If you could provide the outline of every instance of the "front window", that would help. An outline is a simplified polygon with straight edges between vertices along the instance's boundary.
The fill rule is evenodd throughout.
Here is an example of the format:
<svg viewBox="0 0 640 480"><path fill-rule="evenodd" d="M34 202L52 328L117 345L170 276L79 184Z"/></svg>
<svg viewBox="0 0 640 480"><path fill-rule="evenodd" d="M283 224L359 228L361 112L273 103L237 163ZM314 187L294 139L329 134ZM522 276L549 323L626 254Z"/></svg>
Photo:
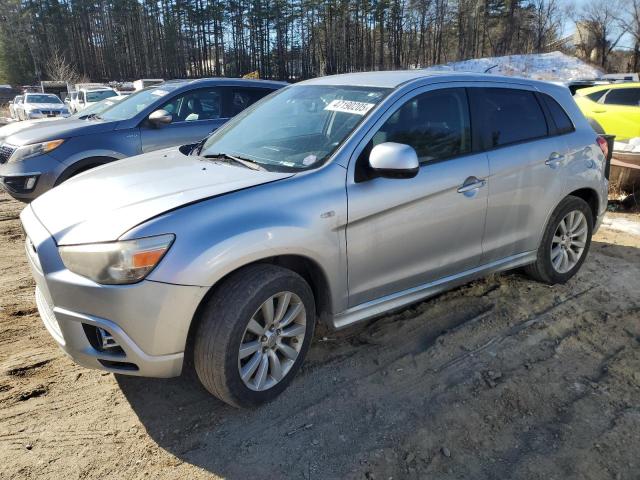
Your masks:
<svg viewBox="0 0 640 480"><path fill-rule="evenodd" d="M470 117L465 89L461 88L454 88L427 92L417 96L407 102L394 113L376 133L372 139L370 147L387 142L394 142L410 145L416 152L421 163L437 161L468 153L471 149Z"/></svg>
<svg viewBox="0 0 640 480"><path fill-rule="evenodd" d="M207 140L200 153L204 156L231 155L258 163L268 169L300 170L317 167L324 163L345 139L377 104L382 100L389 90L382 88L320 85L302 85L283 89L266 100L244 111Z"/></svg>
<svg viewBox="0 0 640 480"><path fill-rule="evenodd" d="M118 94L112 90L99 90L97 91L87 91L86 96L87 102L97 102L110 97L116 96Z"/></svg>
<svg viewBox="0 0 640 480"><path fill-rule="evenodd" d="M59 104L64 103L55 95L38 94L34 95L28 95L25 99L25 103L40 103Z"/></svg>
<svg viewBox="0 0 640 480"><path fill-rule="evenodd" d="M165 85L144 89L132 94L101 114L100 118L111 121L120 121L132 118L155 102L165 97L179 87L176 85Z"/></svg>

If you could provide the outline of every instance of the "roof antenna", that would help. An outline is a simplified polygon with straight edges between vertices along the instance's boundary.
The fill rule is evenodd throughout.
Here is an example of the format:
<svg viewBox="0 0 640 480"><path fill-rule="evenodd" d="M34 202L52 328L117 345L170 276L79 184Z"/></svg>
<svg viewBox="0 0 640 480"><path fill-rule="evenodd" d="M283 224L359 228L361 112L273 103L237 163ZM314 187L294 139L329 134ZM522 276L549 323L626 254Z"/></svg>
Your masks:
<svg viewBox="0 0 640 480"><path fill-rule="evenodd" d="M490 73L490 70L499 66L499 64L495 64L497 65L494 65L486 69L485 69L484 73Z"/></svg>

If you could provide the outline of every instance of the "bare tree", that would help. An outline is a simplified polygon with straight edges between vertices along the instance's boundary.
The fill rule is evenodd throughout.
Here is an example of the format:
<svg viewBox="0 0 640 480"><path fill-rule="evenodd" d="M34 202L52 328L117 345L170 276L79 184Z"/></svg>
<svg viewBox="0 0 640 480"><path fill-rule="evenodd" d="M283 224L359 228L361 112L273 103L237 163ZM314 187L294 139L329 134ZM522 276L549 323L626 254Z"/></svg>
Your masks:
<svg viewBox="0 0 640 480"><path fill-rule="evenodd" d="M619 16L622 6L619 0L590 0L583 7L578 17L578 21L583 28L586 29L592 38L597 52L597 59L602 67L606 67L607 63L607 58L611 51L616 47L627 30L624 24L620 21Z"/></svg>
<svg viewBox="0 0 640 480"><path fill-rule="evenodd" d="M65 58L59 51L58 49L54 49L54 50L50 57L45 64L45 72L49 79L55 81L63 81L69 83L76 83L81 80L81 76L73 66Z"/></svg>
<svg viewBox="0 0 640 480"><path fill-rule="evenodd" d="M544 52L547 45L557 38L558 34L561 29L562 21L562 12L557 0L534 0L532 4L533 10L533 29L534 39L533 37L534 48L536 52Z"/></svg>
<svg viewBox="0 0 640 480"><path fill-rule="evenodd" d="M640 0L627 0L624 5L624 7L619 16L619 21L624 28L624 30L630 34L634 41L632 60L630 66L631 71L636 72L640 69Z"/></svg>

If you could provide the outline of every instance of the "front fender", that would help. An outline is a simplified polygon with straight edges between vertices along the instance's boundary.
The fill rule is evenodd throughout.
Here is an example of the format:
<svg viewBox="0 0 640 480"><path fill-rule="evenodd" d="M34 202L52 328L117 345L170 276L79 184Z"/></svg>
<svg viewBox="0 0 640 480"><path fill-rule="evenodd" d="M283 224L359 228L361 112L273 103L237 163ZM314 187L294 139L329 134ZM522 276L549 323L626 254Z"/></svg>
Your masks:
<svg viewBox="0 0 640 480"><path fill-rule="evenodd" d="M52 153L55 158L66 165L70 166L80 161L90 158L103 157L117 160L136 155L140 152L140 144L139 133L135 131L131 131L111 130L113 131L104 132L97 134L74 137L70 139L57 150Z"/></svg>
<svg viewBox="0 0 640 480"><path fill-rule="evenodd" d="M346 169L338 165L330 165L320 170L296 175L290 178L230 193L169 212L126 233L123 239L174 232L176 240L163 260L149 276L148 280L184 285L211 287L231 272L248 264L275 256L296 255L314 261L325 274L331 293L333 311L343 311L348 299L345 227L347 218L345 180Z"/></svg>

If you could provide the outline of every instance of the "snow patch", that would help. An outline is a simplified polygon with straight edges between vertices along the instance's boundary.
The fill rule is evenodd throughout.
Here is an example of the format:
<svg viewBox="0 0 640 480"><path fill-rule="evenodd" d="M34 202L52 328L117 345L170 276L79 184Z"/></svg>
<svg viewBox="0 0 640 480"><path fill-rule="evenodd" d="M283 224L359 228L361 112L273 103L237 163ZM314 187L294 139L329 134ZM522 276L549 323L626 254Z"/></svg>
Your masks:
<svg viewBox="0 0 640 480"><path fill-rule="evenodd" d="M460 71L478 73L482 73L491 67L498 65L491 69L489 73L511 76L515 76L540 80L566 82L570 80L592 78L597 78L605 73L575 57L567 55L558 51L548 53L542 54L533 54L513 55L498 57L489 57L478 59L474 59L429 67L425 70L434 71Z"/></svg>
<svg viewBox="0 0 640 480"><path fill-rule="evenodd" d="M611 218L606 216L603 220L602 227L610 229L624 232L633 235L640 236L640 223L638 222L622 218Z"/></svg>

